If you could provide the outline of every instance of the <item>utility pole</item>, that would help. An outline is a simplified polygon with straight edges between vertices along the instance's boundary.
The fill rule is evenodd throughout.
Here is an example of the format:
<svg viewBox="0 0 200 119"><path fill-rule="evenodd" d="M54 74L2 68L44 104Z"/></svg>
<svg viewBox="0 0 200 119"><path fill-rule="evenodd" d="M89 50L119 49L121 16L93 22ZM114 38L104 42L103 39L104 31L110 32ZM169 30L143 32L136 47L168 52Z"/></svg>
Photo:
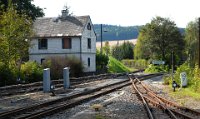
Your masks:
<svg viewBox="0 0 200 119"><path fill-rule="evenodd" d="M198 65L200 69L200 17L199 19L199 24L198 22L199 26L199 31L198 29L199 33L199 46L198 50L199 54L199 59L198 57L199 60Z"/></svg>
<svg viewBox="0 0 200 119"><path fill-rule="evenodd" d="M102 39L103 41L102 34L102 23L101 25L101 48L100 52L102 55Z"/></svg>

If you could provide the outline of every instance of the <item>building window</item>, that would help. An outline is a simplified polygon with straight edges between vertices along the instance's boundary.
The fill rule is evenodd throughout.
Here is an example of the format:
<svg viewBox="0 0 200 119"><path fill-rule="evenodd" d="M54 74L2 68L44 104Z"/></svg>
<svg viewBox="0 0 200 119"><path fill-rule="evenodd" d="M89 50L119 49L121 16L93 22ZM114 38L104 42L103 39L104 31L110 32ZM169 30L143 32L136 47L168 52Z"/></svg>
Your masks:
<svg viewBox="0 0 200 119"><path fill-rule="evenodd" d="M88 67L90 67L90 58L88 58Z"/></svg>
<svg viewBox="0 0 200 119"><path fill-rule="evenodd" d="M41 64L43 64L45 60L43 57L41 60Z"/></svg>
<svg viewBox="0 0 200 119"><path fill-rule="evenodd" d="M91 49L91 38L88 38L88 49Z"/></svg>
<svg viewBox="0 0 200 119"><path fill-rule="evenodd" d="M48 46L47 41L49 40L45 39L38 39L38 48L41 49L47 49Z"/></svg>
<svg viewBox="0 0 200 119"><path fill-rule="evenodd" d="M89 22L87 25L87 29L90 30L91 30L91 26Z"/></svg>
<svg viewBox="0 0 200 119"><path fill-rule="evenodd" d="M71 38L63 38L62 41L62 48L65 49L71 49Z"/></svg>

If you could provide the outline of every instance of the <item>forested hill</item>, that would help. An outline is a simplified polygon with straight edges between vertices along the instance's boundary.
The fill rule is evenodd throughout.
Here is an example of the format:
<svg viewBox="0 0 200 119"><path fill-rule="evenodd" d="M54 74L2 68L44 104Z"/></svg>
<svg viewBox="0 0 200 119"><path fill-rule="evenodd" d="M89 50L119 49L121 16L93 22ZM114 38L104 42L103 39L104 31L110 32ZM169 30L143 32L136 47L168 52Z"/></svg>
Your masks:
<svg viewBox="0 0 200 119"><path fill-rule="evenodd" d="M104 25L104 23L102 28L103 30L103 41L108 40L121 40L132 39L136 39L138 35L139 31L139 26L135 26L125 27L113 25ZM94 28L97 35L97 41L100 41L101 39L101 25L99 24L94 24Z"/></svg>
<svg viewBox="0 0 200 119"><path fill-rule="evenodd" d="M103 34L102 32L103 36L103 41L120 40L136 39L137 39L139 32L139 30L141 26L130 26L126 27L114 25L107 25L103 24ZM94 24L94 28L97 35L97 41L100 41L101 39L101 25L99 24ZM184 28L180 28L180 32L183 33L184 33Z"/></svg>

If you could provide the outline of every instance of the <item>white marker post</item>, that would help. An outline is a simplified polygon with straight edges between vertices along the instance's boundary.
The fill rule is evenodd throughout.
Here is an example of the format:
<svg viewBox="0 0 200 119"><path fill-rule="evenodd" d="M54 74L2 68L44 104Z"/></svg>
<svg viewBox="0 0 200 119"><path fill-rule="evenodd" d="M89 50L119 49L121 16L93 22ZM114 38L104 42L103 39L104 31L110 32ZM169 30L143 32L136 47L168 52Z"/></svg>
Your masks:
<svg viewBox="0 0 200 119"><path fill-rule="evenodd" d="M50 92L50 70L51 69L47 68L43 70L43 92L46 92L44 93L49 92Z"/></svg>
<svg viewBox="0 0 200 119"><path fill-rule="evenodd" d="M66 89L70 87L70 83L69 74L69 67L65 67L63 70L63 78L64 82L63 80L64 84L64 89Z"/></svg>
<svg viewBox="0 0 200 119"><path fill-rule="evenodd" d="M181 87L186 87L187 85L187 77L186 72L181 72L180 75L181 83Z"/></svg>

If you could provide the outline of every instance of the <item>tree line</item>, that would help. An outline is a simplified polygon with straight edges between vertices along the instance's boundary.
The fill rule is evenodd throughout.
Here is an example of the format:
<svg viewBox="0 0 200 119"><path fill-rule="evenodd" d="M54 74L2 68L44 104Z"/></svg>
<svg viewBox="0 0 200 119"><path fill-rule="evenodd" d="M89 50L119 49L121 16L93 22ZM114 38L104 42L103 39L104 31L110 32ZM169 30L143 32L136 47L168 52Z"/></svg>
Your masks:
<svg viewBox="0 0 200 119"><path fill-rule="evenodd" d="M102 32L103 36L103 41L121 40L137 39L139 34L140 29L144 26L128 26L124 27L126 26L109 25L103 24L102 26L103 34ZM101 41L101 25L99 24L94 24L94 29L97 35L97 41ZM184 34L184 30L186 29L182 28L179 28L179 32L180 30L181 34Z"/></svg>

